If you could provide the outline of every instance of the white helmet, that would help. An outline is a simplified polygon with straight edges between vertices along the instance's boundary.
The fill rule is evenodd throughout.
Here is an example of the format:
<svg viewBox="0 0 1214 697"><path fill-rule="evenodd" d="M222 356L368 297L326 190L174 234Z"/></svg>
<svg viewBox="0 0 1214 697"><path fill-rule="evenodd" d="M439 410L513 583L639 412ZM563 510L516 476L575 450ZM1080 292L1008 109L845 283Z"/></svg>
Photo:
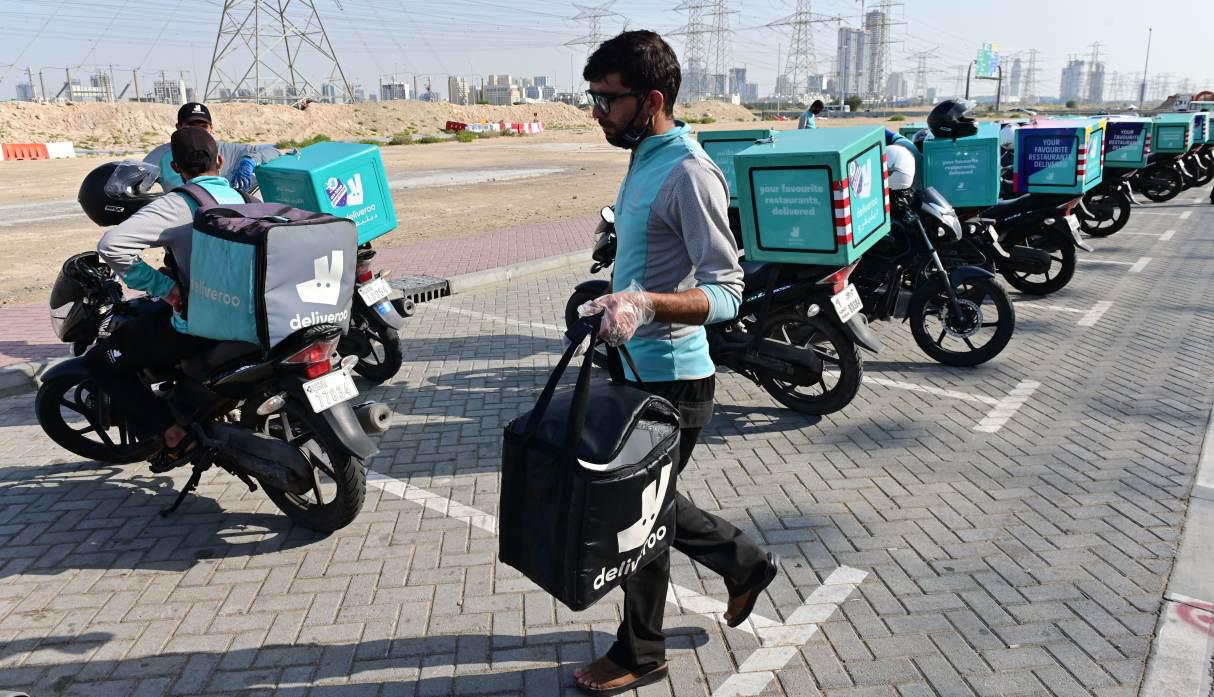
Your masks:
<svg viewBox="0 0 1214 697"><path fill-rule="evenodd" d="M889 177L889 190L905 190L913 187L916 173L916 162L915 157L905 146L893 145L886 150L887 169Z"/></svg>

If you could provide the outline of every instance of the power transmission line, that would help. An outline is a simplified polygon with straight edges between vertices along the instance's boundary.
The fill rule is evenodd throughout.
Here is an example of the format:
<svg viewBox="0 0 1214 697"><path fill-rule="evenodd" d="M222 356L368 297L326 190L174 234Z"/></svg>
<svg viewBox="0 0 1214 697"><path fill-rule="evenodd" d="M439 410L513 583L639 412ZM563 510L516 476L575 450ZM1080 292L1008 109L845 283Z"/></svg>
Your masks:
<svg viewBox="0 0 1214 697"><path fill-rule="evenodd" d="M817 92L809 88L809 76L818 73L813 36L813 25L826 22L839 22L841 18L816 15L812 12L811 0L797 0L796 11L791 15L766 25L770 27L792 27L793 35L791 45L782 76L791 97L795 98Z"/></svg>
<svg viewBox="0 0 1214 697"><path fill-rule="evenodd" d="M704 21L705 14L716 9L718 3L714 0L686 0L675 8L675 11L687 13L687 24L669 34L685 36L683 78L683 87L680 91L684 102L693 102L703 99L709 92L707 63L709 35L714 31Z"/></svg>

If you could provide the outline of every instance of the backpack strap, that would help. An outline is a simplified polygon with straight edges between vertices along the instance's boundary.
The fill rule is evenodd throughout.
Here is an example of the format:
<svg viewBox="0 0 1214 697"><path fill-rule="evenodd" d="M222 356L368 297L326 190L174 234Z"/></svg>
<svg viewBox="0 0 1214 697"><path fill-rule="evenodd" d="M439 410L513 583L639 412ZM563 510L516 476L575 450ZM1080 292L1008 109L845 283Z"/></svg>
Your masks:
<svg viewBox="0 0 1214 697"><path fill-rule="evenodd" d="M211 207L219 204L212 194L200 185L192 183L186 183L172 190L174 192L183 194L194 201L199 208Z"/></svg>

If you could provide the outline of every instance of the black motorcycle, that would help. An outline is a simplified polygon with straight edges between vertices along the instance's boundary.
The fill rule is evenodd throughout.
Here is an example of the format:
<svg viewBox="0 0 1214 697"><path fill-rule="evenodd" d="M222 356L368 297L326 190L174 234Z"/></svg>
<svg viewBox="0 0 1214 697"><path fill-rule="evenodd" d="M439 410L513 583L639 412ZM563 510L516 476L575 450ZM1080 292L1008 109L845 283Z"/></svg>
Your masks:
<svg viewBox="0 0 1214 697"><path fill-rule="evenodd" d="M1186 181L1192 177L1186 168L1183 160L1186 154L1176 154L1154 153L1148 157L1148 167L1136 171L1131 180L1133 188L1153 202L1166 202L1180 194L1186 187Z"/></svg>
<svg viewBox="0 0 1214 697"><path fill-rule="evenodd" d="M197 438L200 446L191 451L192 474L173 504L161 513L171 514L197 486L203 473L214 465L228 471L254 491L259 483L272 501L298 525L327 533L348 525L357 516L365 499L366 473L363 463L379 451L366 433L385 431L389 412L385 405L369 402L352 408L357 391L348 371L355 359L348 357L338 363L336 349L342 329L334 325L319 324L298 331L267 354L257 345L239 342L215 342L205 352L182 361L173 371L144 371L143 379ZM75 357L55 365L46 372L34 403L38 423L53 441L81 457L111 463L127 463L149 458L161 444L136 439L127 427L127 419L88 375L83 354L97 349L95 340L122 332L125 323L145 313L163 311L162 301L147 298L123 299L122 287L94 251L67 259L51 293L52 324L59 339L72 344Z"/></svg>
<svg viewBox="0 0 1214 697"><path fill-rule="evenodd" d="M1103 182L1086 193L1075 211L1081 229L1088 234L1097 237L1107 237L1123 229L1130 219L1131 206L1137 203L1133 196L1131 181L1137 171L1133 169L1105 167Z"/></svg>
<svg viewBox="0 0 1214 697"><path fill-rule="evenodd" d="M403 361L399 333L404 325L404 318L414 315L414 304L399 290L391 287L388 282L389 274L384 271L377 273L372 270L371 261L377 254L368 242L358 249L355 291L349 329L338 344L338 352L343 356L356 356L358 361L352 370L376 385L385 382L398 372Z"/></svg>
<svg viewBox="0 0 1214 697"><path fill-rule="evenodd" d="M947 268L936 249L934 240L954 245L963 238L964 232L955 211L935 189L929 188L921 192L891 191L893 231L864 254L853 277L864 303L864 312L870 321L900 318L909 321L915 341L928 356L946 365L971 366L988 361L998 355L1009 342L1014 331L1015 317L1012 302L989 270L973 266Z"/></svg>
<svg viewBox="0 0 1214 697"><path fill-rule="evenodd" d="M1079 232L1079 221L1074 212L1081 199L1073 195L1025 194L1011 198L1005 198L987 209L966 209L960 213L962 219L972 223L981 220L991 221L998 234L998 240L1004 248L1024 247L1045 252L1049 262L1048 267L1041 269L1039 256L1021 258L1024 263L996 264L996 269L1012 287L1026 294L1047 295L1065 287L1073 276L1077 266L1077 250L1092 251L1091 247L1084 242Z"/></svg>
<svg viewBox="0 0 1214 697"><path fill-rule="evenodd" d="M862 381L863 363L859 348L878 353L883 344L869 329L856 288L847 281L855 267L816 266L742 261L746 284L736 320L706 326L711 358L716 365L726 367L760 385L780 403L804 414L822 415L839 411L852 401ZM603 208L590 272L595 273L614 264L616 249L613 209ZM578 307L611 291L609 280L593 280L578 285L566 304L565 319L570 328L579 321ZM606 366L606 354L593 356L596 365ZM736 237L738 228L736 215L730 216Z"/></svg>
<svg viewBox="0 0 1214 697"><path fill-rule="evenodd" d="M1214 180L1214 169L1205 153L1207 147L1204 143L1193 146L1182 158L1184 178L1186 188L1202 187Z"/></svg>

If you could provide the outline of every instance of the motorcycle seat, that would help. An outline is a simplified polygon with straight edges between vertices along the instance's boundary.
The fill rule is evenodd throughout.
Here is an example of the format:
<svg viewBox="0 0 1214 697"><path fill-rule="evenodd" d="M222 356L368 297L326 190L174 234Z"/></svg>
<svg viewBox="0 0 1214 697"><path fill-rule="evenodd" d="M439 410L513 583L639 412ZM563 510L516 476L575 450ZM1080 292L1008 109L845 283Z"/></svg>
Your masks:
<svg viewBox="0 0 1214 697"><path fill-rule="evenodd" d="M993 206L982 211L979 217L1000 221L1019 214L1030 212L1036 208L1032 194L1025 194L1014 198L1001 200Z"/></svg>
<svg viewBox="0 0 1214 697"><path fill-rule="evenodd" d="M237 362L241 360L251 360L260 358L263 354L261 347L256 344L234 341L221 341L213 344L205 350L182 361L181 368L188 375L199 377L204 377L220 368Z"/></svg>

